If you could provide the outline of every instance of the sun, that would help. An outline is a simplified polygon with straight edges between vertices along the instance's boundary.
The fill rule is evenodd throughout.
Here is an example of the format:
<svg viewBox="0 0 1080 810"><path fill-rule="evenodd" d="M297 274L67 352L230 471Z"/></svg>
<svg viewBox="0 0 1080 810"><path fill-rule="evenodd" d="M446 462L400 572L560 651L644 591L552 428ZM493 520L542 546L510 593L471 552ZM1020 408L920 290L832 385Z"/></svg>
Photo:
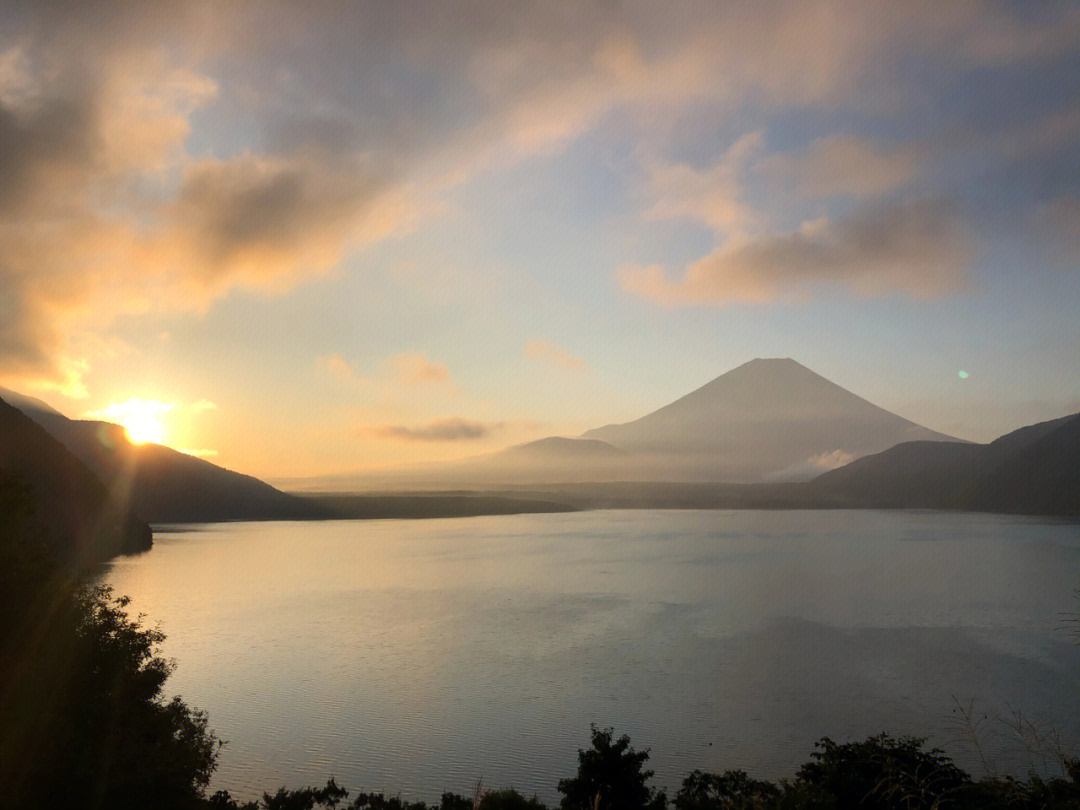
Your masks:
<svg viewBox="0 0 1080 810"><path fill-rule="evenodd" d="M136 444L154 443L159 444L164 441L165 429L161 421L153 411L146 411L133 413L124 419L122 423L130 440Z"/></svg>
<svg viewBox="0 0 1080 810"><path fill-rule="evenodd" d="M155 400L130 399L124 402L114 403L98 411L92 412L86 415L116 423L124 427L129 440L134 444L165 443L167 431L162 416L175 408L173 404Z"/></svg>

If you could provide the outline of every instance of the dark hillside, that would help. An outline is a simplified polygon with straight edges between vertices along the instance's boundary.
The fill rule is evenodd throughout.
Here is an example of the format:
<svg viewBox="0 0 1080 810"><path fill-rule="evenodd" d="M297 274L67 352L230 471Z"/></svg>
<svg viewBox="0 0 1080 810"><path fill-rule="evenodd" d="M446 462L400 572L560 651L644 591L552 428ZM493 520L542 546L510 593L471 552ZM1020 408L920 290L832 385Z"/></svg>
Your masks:
<svg viewBox="0 0 1080 810"><path fill-rule="evenodd" d="M52 410L27 408L27 415L57 439L98 476L115 498L127 500L134 512L151 523L318 518L328 516L314 503L282 492L253 477L231 471L164 446L151 444L137 445L129 441L122 427L104 422L72 420Z"/></svg>
<svg viewBox="0 0 1080 810"><path fill-rule="evenodd" d="M1033 427L1042 428L1046 425L1052 428L1032 432L1028 437L1035 440L1026 442L988 470L984 468L973 483L961 492L959 502L961 508L978 511L1036 515L1080 516L1080 414L1065 419Z"/></svg>
<svg viewBox="0 0 1080 810"><path fill-rule="evenodd" d="M0 400L0 483L11 498L24 497L30 501L30 506L54 555L59 559L77 566L100 562L118 554L132 553L148 549L151 545L151 530L128 505L113 498L99 479L76 457L38 425L17 409Z"/></svg>
<svg viewBox="0 0 1080 810"><path fill-rule="evenodd" d="M903 508L954 509L1006 513L1069 516L1080 514L1080 414L1021 428L985 445L935 442L907 442L825 473L805 486L813 501L830 501L843 506L863 508Z"/></svg>

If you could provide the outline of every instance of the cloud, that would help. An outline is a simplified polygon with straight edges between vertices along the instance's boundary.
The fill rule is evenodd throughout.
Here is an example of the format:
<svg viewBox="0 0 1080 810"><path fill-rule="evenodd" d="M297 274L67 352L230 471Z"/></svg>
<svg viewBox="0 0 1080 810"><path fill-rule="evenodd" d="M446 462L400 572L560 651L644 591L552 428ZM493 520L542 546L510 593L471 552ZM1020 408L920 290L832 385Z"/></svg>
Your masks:
<svg viewBox="0 0 1080 810"><path fill-rule="evenodd" d="M745 229L758 219L758 215L742 201L746 171L751 160L764 149L764 132L758 129L740 137L708 168L700 170L684 163L668 163L662 160L650 162L646 169L647 177L644 193L652 200L643 214L648 219L685 218L700 222L718 231L725 232Z"/></svg>
<svg viewBox="0 0 1080 810"><path fill-rule="evenodd" d="M1040 206L1036 213L1036 230L1045 235L1047 242L1064 263L1080 261L1080 196L1066 193Z"/></svg>
<svg viewBox="0 0 1080 810"><path fill-rule="evenodd" d="M833 451L818 454L784 468L769 475L766 480L776 482L799 481L812 479L823 473L850 463L855 460L856 456L846 451L838 449Z"/></svg>
<svg viewBox="0 0 1080 810"><path fill-rule="evenodd" d="M339 354L333 354L325 357L318 358L319 364L328 370L339 379L347 380L353 377L353 370L345 359Z"/></svg>
<svg viewBox="0 0 1080 810"><path fill-rule="evenodd" d="M100 330L120 315L205 310L213 300L235 288L280 293L336 267L351 251L398 232L433 210L386 161L359 149L331 156L298 144L293 151L195 158L186 152L194 114L212 105L220 93L217 80L169 58L160 43L107 39L116 50L105 50L94 28L84 38L62 30L46 41L26 37L7 47L0 37L0 220L0 287L4 316L0 330L0 375L24 380L30 385L77 393L85 364L71 338L81 330Z"/></svg>
<svg viewBox="0 0 1080 810"><path fill-rule="evenodd" d="M767 223L767 213L752 206L746 199L748 186L758 185L768 189L772 211L787 203L845 195L858 199L878 197L898 191L914 179L922 167L919 147L885 147L868 139L847 135L821 137L798 149L768 153L764 131L758 128L737 138L713 163L703 168L656 159L647 162L644 169L646 178L639 193L648 201L641 215L648 220L680 218L699 222L725 238L741 238Z"/></svg>
<svg viewBox="0 0 1080 810"><path fill-rule="evenodd" d="M626 267L618 271L618 278L625 291L667 306L698 304L717 306L801 301L825 288L836 288L865 298L895 293L921 298L936 297L961 287L974 254L967 225L949 206L939 202L924 202L916 204L882 206L837 222L825 220L806 223L793 232L750 239L726 246L690 264L681 279L671 280L662 266Z"/></svg>
<svg viewBox="0 0 1080 810"><path fill-rule="evenodd" d="M286 3L140 4L107 1L93 4L17 4L5 9L0 56L0 375L78 394L87 361L73 336L106 330L120 316L202 311L235 289L280 295L315 277L335 272L353 255L382 240L402 236L446 209L449 189L515 162L554 152L608 123L612 133L663 145L682 136L688 118L705 113L739 127L747 114L818 111L888 118L914 99L928 108L980 68L1046 60L1075 47L1080 10L1068 3L1033 12L971 0L915 7L877 4L839 11L831 2L790 2L752 6L690 2L673 9L650 2L562 4L397 4L377 13L347 2L298 7ZM696 216L713 228L750 232L760 224L743 199L736 162L703 171L680 159L658 160L651 217ZM911 166L903 149L883 150L839 136L808 149L790 169L806 192L874 195L904 183Z"/></svg>
<svg viewBox="0 0 1080 810"><path fill-rule="evenodd" d="M428 384L441 384L452 385L453 381L446 366L432 361L426 355L419 353L409 353L395 356L387 360L384 367L397 382L411 385Z"/></svg>
<svg viewBox="0 0 1080 810"><path fill-rule="evenodd" d="M439 419L419 426L387 425L374 428L373 431L378 437L407 441L440 442L469 441L485 438L495 431L503 427L503 423L484 423L461 418Z"/></svg>
<svg viewBox="0 0 1080 810"><path fill-rule="evenodd" d="M526 356L536 360L556 365L573 372L580 372L585 371L587 367L586 363L563 347L547 339L533 340L525 346L524 352Z"/></svg>
<svg viewBox="0 0 1080 810"><path fill-rule="evenodd" d="M911 182L923 164L919 148L911 146L883 146L868 139L840 133L817 139L800 149L763 158L757 169L770 178L773 187L779 189L795 189L802 197L817 198L838 195L848 195L858 198L874 197L893 192Z"/></svg>

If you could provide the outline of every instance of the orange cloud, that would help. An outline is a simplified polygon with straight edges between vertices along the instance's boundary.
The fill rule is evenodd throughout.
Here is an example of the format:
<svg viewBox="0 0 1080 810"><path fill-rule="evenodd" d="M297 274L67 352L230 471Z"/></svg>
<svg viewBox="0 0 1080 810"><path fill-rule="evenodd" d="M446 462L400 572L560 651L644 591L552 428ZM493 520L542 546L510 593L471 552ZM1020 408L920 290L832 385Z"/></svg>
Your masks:
<svg viewBox="0 0 1080 810"><path fill-rule="evenodd" d="M325 357L319 358L319 363L340 379L345 380L350 379L353 375L352 369L346 360L339 354L335 354Z"/></svg>
<svg viewBox="0 0 1080 810"><path fill-rule="evenodd" d="M411 353L398 355L387 360L384 366L397 382L413 385L420 384L439 384L452 385L453 381L446 366L442 364L431 361L426 355L418 353Z"/></svg>
<svg viewBox="0 0 1080 810"><path fill-rule="evenodd" d="M587 366L582 359L572 354L566 349L551 341L544 339L532 341L526 345L524 352L527 357L559 366L570 371L579 372L586 370Z"/></svg>
<svg viewBox="0 0 1080 810"><path fill-rule="evenodd" d="M872 197L895 191L913 180L920 167L920 150L915 147L899 147L887 148L866 139L848 135L834 135L816 140L796 152L773 155L763 159L757 168L770 177L774 186L784 190L795 188L801 196L814 198L836 195L849 195L857 198Z"/></svg>
<svg viewBox="0 0 1080 810"><path fill-rule="evenodd" d="M824 220L805 224L797 231L736 242L692 263L681 279L671 280L661 266L623 268L617 275L625 291L667 306L703 304L716 306L802 300L823 288L833 287L866 297L897 293L930 298L959 288L974 255L966 225L946 204L927 202L917 204L884 206L837 223Z"/></svg>

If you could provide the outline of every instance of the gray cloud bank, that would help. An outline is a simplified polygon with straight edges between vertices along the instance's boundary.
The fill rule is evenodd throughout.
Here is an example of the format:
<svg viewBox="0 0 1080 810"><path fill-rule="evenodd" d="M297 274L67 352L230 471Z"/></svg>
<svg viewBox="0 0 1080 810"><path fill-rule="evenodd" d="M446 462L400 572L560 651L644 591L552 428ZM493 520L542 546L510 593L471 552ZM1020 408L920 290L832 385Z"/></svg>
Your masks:
<svg viewBox="0 0 1080 810"><path fill-rule="evenodd" d="M476 440L484 438L500 428L502 424L488 424L461 418L451 418L433 421L419 426L389 425L377 427L373 431L375 435L385 438L407 441L442 442L450 442Z"/></svg>

